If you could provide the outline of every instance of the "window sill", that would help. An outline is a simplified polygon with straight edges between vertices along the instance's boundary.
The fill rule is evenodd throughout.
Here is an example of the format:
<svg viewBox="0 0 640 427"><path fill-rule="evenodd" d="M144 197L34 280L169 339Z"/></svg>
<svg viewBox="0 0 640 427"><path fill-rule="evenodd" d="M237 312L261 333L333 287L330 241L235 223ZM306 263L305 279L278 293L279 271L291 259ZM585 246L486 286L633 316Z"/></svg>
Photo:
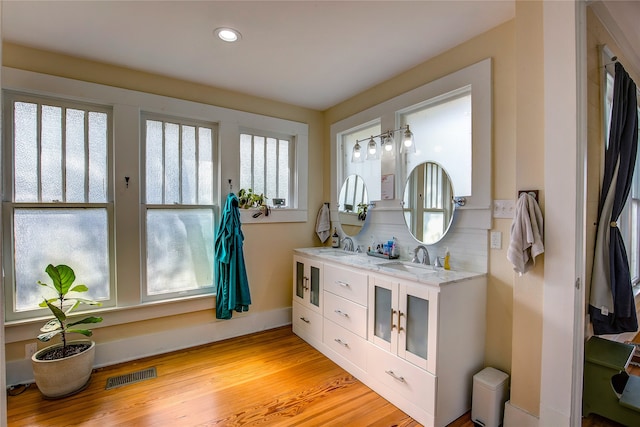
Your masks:
<svg viewBox="0 0 640 427"><path fill-rule="evenodd" d="M240 209L240 217L241 223L275 223L298 222L307 222L307 210L279 208L271 208L268 216L263 213L254 219L253 215L261 211L258 209Z"/></svg>
<svg viewBox="0 0 640 427"><path fill-rule="evenodd" d="M92 311L91 314L104 316L104 321L98 324L92 325L92 329L114 326L148 320L206 310L215 310L215 295L210 294L178 299L144 303L136 306L106 308ZM43 323L50 317L41 317L27 320L5 322L5 343L33 340L38 335Z"/></svg>

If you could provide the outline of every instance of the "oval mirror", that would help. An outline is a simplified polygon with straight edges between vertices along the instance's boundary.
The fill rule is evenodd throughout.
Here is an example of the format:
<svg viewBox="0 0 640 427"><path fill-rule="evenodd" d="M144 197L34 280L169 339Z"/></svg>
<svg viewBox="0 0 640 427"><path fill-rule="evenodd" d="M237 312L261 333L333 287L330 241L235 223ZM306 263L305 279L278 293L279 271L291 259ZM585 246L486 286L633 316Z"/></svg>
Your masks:
<svg viewBox="0 0 640 427"><path fill-rule="evenodd" d="M452 222L454 210L453 195L453 188L448 174L439 164L432 162L425 162L416 166L408 177L404 192L403 206L405 222L410 232L416 239L424 244L433 244L441 240L446 234Z"/></svg>
<svg viewBox="0 0 640 427"><path fill-rule="evenodd" d="M347 177L343 184L339 194L338 205L338 214L343 232L349 236L356 236L360 231L366 218L368 204L369 204L367 188L362 177L356 174L352 174Z"/></svg>

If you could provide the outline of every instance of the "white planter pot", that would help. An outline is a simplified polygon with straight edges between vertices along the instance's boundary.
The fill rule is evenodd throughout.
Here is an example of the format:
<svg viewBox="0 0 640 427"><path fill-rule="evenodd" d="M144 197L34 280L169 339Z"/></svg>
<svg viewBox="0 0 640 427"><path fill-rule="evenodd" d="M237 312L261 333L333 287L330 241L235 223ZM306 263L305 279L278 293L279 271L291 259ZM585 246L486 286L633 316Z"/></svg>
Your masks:
<svg viewBox="0 0 640 427"><path fill-rule="evenodd" d="M92 372L95 355L95 342L88 340L78 340L69 342L66 344L83 343L90 343L91 345L88 349L80 353L62 359L52 360L38 360L37 357L53 348L62 346L62 344L58 344L44 348L35 353L31 358L34 377L37 387L45 398L55 399L65 397L76 393L82 390L88 386Z"/></svg>

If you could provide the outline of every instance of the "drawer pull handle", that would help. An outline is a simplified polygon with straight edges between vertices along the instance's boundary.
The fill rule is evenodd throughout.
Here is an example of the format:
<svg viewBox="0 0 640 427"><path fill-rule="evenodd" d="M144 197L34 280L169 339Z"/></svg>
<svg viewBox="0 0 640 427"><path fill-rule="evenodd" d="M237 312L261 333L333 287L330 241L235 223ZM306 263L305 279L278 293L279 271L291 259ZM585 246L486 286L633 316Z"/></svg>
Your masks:
<svg viewBox="0 0 640 427"><path fill-rule="evenodd" d="M394 309L391 309L390 324L390 330L393 331L396 327L396 326L393 322L394 314L395 316L396 312Z"/></svg>
<svg viewBox="0 0 640 427"><path fill-rule="evenodd" d="M300 317L300 321L301 320L306 323L308 324L311 322L303 317Z"/></svg>
<svg viewBox="0 0 640 427"><path fill-rule="evenodd" d="M335 310L334 311L334 312L341 316L346 317L344 318L348 318L350 316L346 313L345 313L338 309L337 309Z"/></svg>
<svg viewBox="0 0 640 427"><path fill-rule="evenodd" d="M340 339L339 338L335 338L334 341L343 346L347 348L349 347L348 344L344 342Z"/></svg>
<svg viewBox="0 0 640 427"><path fill-rule="evenodd" d="M406 382L403 376L397 376L393 371L389 370L384 372L391 376L398 381L405 383Z"/></svg>
<svg viewBox="0 0 640 427"><path fill-rule="evenodd" d="M339 285L344 287L348 287L350 286L349 283L337 280L337 281L334 282Z"/></svg>
<svg viewBox="0 0 640 427"><path fill-rule="evenodd" d="M401 317L404 316L404 312L403 314L399 309L398 312L398 332L400 332L404 330L404 329L401 325Z"/></svg>

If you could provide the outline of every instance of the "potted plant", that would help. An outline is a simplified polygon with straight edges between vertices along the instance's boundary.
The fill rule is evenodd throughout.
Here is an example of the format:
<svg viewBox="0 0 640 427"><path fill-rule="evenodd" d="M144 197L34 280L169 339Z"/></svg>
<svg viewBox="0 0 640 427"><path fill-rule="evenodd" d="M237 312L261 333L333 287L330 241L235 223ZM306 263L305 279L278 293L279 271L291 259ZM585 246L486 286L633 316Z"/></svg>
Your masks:
<svg viewBox="0 0 640 427"><path fill-rule="evenodd" d="M254 208L259 208L264 205L265 205L267 197L263 194L258 194L253 192L252 188L246 189L243 188L238 191L239 207L245 209Z"/></svg>
<svg viewBox="0 0 640 427"><path fill-rule="evenodd" d="M245 209L255 208L259 211L252 215L256 218L264 213L267 217L270 211L268 206L266 204L267 197L263 193L259 194L253 192L251 188L247 189L241 188L238 193L239 207Z"/></svg>
<svg viewBox="0 0 640 427"><path fill-rule="evenodd" d="M75 274L72 268L66 265L53 266L49 264L45 270L51 279L53 283L49 284L38 281L39 285L47 287L53 290L57 296L43 301L40 306L49 308L54 317L46 322L37 338L43 342L47 342L56 336L60 336L61 343L49 346L36 352L31 358L35 382L44 397L54 399L68 396L84 389L88 385L93 368L95 353L95 343L91 340L82 340L68 341L67 334L76 333L89 337L92 335L92 331L77 326L102 322L102 317L90 316L77 320L70 319L68 315L81 304L102 305L99 302L81 298L76 295L88 291L88 287L84 284L74 285Z"/></svg>

